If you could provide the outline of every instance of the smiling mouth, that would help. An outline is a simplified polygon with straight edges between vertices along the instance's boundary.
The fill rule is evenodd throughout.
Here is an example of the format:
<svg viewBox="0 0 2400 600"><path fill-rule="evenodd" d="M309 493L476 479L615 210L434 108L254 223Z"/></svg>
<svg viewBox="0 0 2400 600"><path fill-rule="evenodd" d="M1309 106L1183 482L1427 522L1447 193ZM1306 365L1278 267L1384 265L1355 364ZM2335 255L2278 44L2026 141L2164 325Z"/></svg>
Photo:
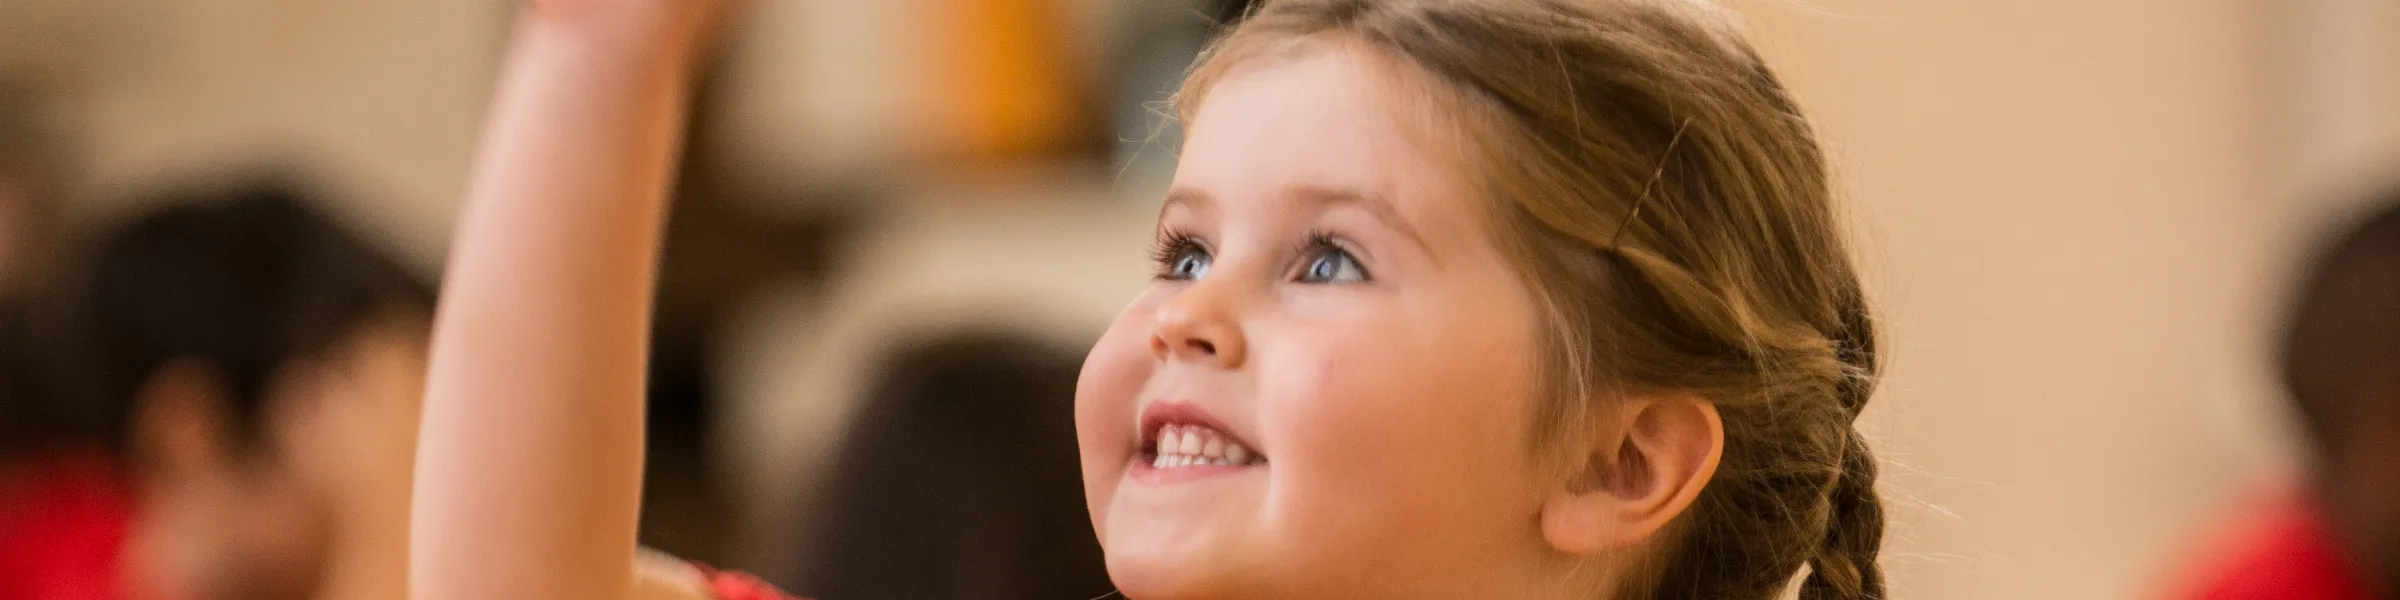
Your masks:
<svg viewBox="0 0 2400 600"><path fill-rule="evenodd" d="M1258 455L1246 446L1210 426L1193 424L1163 425L1144 454L1154 469L1168 469L1209 466L1238 467L1264 462L1264 457Z"/></svg>
<svg viewBox="0 0 2400 600"><path fill-rule="evenodd" d="M1268 458L1230 432L1203 409L1191 403L1178 401L1155 404L1145 411L1142 420L1142 443L1136 459L1139 466L1153 471L1186 470L1197 472L1226 470L1266 464Z"/></svg>

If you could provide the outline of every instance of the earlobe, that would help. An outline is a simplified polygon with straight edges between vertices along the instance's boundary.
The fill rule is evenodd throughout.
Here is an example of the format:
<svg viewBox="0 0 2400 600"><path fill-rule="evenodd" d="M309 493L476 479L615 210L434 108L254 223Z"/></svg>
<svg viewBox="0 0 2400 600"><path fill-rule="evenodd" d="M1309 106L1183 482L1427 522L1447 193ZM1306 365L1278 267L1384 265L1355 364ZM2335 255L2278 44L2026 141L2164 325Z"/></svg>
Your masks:
<svg viewBox="0 0 2400 600"><path fill-rule="evenodd" d="M1723 426L1714 404L1694 394L1674 394L1630 399L1604 417L1612 421L1594 425L1603 434L1592 440L1582 464L1545 503L1541 522L1545 539L1554 549L1567 554L1584 555L1638 545L1654 535L1689 507L1714 474L1723 450Z"/></svg>

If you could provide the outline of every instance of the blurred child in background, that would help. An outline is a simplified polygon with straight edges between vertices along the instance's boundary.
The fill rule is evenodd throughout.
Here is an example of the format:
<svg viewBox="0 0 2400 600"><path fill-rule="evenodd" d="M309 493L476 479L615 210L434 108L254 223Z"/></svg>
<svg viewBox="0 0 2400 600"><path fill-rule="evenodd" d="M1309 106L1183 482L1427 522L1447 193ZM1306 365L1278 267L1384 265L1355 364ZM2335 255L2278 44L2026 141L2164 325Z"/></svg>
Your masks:
<svg viewBox="0 0 2400 600"><path fill-rule="evenodd" d="M813 520L821 523L791 589L817 597L846 600L1029 600L1093 598L1112 589L1101 562L1100 548L1086 522L1070 410L1080 355L1030 336L962 331L901 352L887 362L877 385L866 397L824 491L827 497Z"/></svg>
<svg viewBox="0 0 2400 600"><path fill-rule="evenodd" d="M76 302L85 307L100 396L126 412L132 518L106 518L103 533L131 536L123 568L145 591L176 600L362 600L403 598L410 477L432 297L431 287L312 207L308 199L288 186L254 184L186 191L153 201L166 207L106 234L96 248ZM1095 544L1080 522L1070 418L1062 402L1076 377L1072 354L1017 343L995 360L959 359L955 343L904 356L893 367L907 382L880 393L862 446L851 451L842 499L851 506L890 504L927 507L929 512L866 511L836 530L847 541L883 540L900 554L848 553L823 556L822 582L832 587L910 572L924 585L980 590L995 598L1046 598L1065 588L1086 597L1106 591ZM998 483L972 495L961 480L911 487L905 477L925 468L922 441L893 437L927 427L954 444L986 439L947 458ZM963 523L912 523L943 511L969 513L987 534L979 535ZM663 582L688 575L680 563L654 563L641 576ZM951 547L944 559L907 561L911 543ZM1037 486L1020 477L1028 464L1049 467L1057 479ZM117 540L103 536L91 559L114 563ZM44 600L96 600L118 595L37 596ZM988 536L992 525L1015 525L1012 531Z"/></svg>
<svg viewBox="0 0 2400 600"><path fill-rule="evenodd" d="M2303 487L2244 517L2224 547L2192 573L2190 581L2172 597L2193 600L2363 600L2388 597L2400 588L2400 190L2383 197L2383 209L2337 238L2311 267L2291 310L2282 348L2281 371L2308 440L2312 465Z"/></svg>
<svg viewBox="0 0 2400 600"><path fill-rule="evenodd" d="M315 210L293 189L263 184L186 192L167 198L163 208L110 233L97 246L79 304L87 311L101 396L127 409L129 462L137 500L129 557L131 570L166 597L195 600L280 600L400 598L409 478L433 291L429 285Z"/></svg>

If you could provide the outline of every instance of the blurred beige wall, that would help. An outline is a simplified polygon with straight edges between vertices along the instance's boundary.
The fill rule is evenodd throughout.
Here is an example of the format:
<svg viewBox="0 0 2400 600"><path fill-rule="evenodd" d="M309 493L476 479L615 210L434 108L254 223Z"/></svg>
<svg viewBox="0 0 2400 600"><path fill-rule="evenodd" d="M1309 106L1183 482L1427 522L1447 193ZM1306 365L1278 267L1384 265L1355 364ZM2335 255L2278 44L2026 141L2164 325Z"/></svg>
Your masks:
<svg viewBox="0 0 2400 600"><path fill-rule="evenodd" d="M0 70L27 74L60 87L57 114L68 122L85 183L72 212L88 220L106 218L134 208L123 203L162 182L211 176L219 169L276 166L304 171L341 201L342 215L401 248L426 271L438 268L512 6L488 0L356 2L265 0L9 0L0 3Z"/></svg>

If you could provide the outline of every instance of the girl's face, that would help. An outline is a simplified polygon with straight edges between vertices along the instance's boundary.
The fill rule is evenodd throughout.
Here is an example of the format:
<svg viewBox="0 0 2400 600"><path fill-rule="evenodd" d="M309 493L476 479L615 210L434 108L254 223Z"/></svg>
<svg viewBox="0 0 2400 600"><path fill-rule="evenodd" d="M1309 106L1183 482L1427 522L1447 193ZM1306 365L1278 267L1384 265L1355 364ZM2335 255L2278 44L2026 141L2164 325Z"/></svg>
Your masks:
<svg viewBox="0 0 2400 600"><path fill-rule="evenodd" d="M1545 564L1538 517L1548 486L1530 454L1538 325L1534 298L1491 237L1485 205L1454 153L1417 132L1422 123L1394 110L1413 89L1392 77L1392 64L1362 50L1329 47L1241 66L1214 85L1192 121L1173 186L1160 215L1159 278L1115 322L1087 357L1077 391L1077 417L1087 498L1112 578L1128 597L1484 597L1532 585L1531 566Z"/></svg>
<svg viewBox="0 0 2400 600"><path fill-rule="evenodd" d="M139 576L165 597L244 600L307 599L334 592L323 588L335 574L372 577L380 569L343 570L359 561L397 557L403 554L417 418L421 406L428 323L397 320L363 326L355 337L319 358L287 360L271 387L258 448L237 447L220 387L191 379L181 366L160 375L140 404L150 416L142 430L141 447L153 449L144 481L142 514L132 544L140 553Z"/></svg>

